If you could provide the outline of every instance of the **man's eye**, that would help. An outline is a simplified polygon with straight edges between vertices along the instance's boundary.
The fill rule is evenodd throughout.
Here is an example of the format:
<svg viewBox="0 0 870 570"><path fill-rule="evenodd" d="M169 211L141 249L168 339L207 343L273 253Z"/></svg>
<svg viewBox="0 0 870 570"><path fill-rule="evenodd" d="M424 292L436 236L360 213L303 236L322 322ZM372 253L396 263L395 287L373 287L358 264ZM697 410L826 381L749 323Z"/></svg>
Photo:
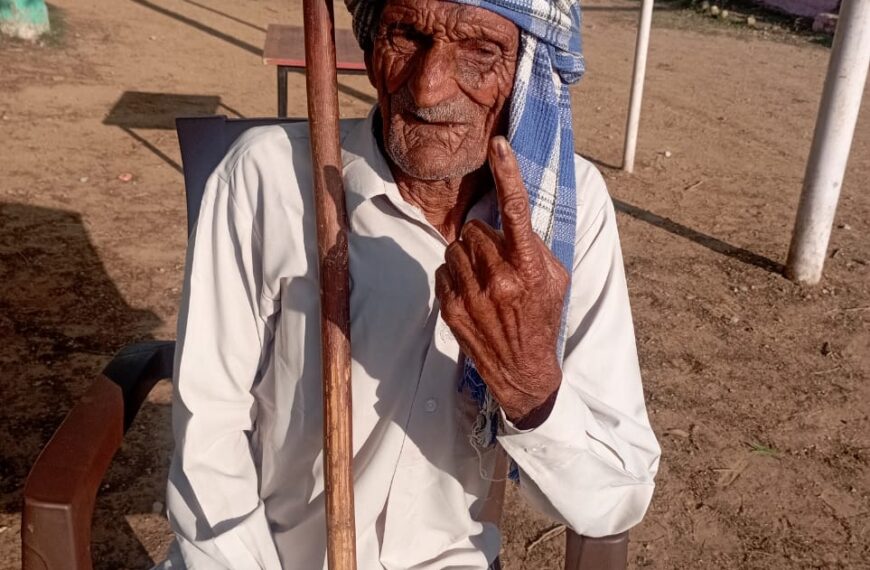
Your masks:
<svg viewBox="0 0 870 570"><path fill-rule="evenodd" d="M461 52L464 59L469 62L481 66L490 67L495 64L498 59L502 54L500 49L489 42L474 40L462 41L461 48Z"/></svg>
<svg viewBox="0 0 870 570"><path fill-rule="evenodd" d="M481 71L487 71L492 68L501 57L502 51L488 42L474 41L466 41L462 43L460 50L460 55L463 60L479 69Z"/></svg>
<svg viewBox="0 0 870 570"><path fill-rule="evenodd" d="M410 54L416 51L424 45L426 38L414 30L403 28L395 28L389 32L389 41L392 48L402 53Z"/></svg>

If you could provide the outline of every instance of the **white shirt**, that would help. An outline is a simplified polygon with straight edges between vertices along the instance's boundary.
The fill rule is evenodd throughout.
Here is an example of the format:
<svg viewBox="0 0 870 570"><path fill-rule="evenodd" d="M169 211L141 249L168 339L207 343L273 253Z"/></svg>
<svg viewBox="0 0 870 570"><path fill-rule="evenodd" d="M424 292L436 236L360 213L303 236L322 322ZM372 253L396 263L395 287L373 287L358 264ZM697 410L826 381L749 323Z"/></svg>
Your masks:
<svg viewBox="0 0 870 570"><path fill-rule="evenodd" d="M308 128L302 123L252 129L240 138L209 180L189 249L177 344L173 422L176 447L168 485L168 513L178 541L166 568L303 569L325 568L318 276ZM448 244L417 209L402 199L372 134L372 117L342 123L344 177L350 226L351 315L354 482L359 569L485 568L499 555L498 498L505 472L497 451L475 452L468 439L478 409L467 394L458 390L462 359L457 342L440 316L433 280ZM504 418L497 442L519 466L521 492L534 506L582 534L598 536L622 532L640 521L651 499L660 451L646 414L614 211L601 176L586 160L576 157L578 223L562 383L551 416L534 430L520 431ZM470 217L488 218L494 199L490 194L474 207Z"/></svg>

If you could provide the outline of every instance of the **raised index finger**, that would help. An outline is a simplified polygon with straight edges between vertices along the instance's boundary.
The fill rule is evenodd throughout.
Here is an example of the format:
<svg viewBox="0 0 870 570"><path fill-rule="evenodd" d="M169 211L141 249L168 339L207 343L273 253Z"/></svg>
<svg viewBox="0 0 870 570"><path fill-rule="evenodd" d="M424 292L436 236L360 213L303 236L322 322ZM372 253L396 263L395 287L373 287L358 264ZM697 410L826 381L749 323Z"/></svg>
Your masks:
<svg viewBox="0 0 870 570"><path fill-rule="evenodd" d="M494 177L505 239L507 252L512 262L520 269L532 269L538 260L538 251L535 235L532 226L528 195L524 185L516 158L507 140L500 135L490 140L489 157L490 167Z"/></svg>

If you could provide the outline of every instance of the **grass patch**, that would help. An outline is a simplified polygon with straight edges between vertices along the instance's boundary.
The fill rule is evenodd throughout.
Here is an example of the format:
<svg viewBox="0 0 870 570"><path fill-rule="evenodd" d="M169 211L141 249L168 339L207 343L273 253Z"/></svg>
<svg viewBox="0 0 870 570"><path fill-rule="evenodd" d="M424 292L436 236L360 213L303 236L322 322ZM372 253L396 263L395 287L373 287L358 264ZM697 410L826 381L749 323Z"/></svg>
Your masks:
<svg viewBox="0 0 870 570"><path fill-rule="evenodd" d="M758 442L747 442L751 452L758 455L770 457L778 458L781 452L775 448Z"/></svg>

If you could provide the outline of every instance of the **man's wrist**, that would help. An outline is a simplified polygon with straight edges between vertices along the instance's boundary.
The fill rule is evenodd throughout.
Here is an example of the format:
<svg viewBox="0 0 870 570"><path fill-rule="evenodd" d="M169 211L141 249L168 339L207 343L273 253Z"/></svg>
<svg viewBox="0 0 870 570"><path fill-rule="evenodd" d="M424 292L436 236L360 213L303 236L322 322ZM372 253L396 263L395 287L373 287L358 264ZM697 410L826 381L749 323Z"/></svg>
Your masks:
<svg viewBox="0 0 870 570"><path fill-rule="evenodd" d="M547 420L555 404L558 393L558 386L544 401L530 410L530 411L518 418L514 418L510 414L506 414L508 418L518 430L529 430L537 428Z"/></svg>

